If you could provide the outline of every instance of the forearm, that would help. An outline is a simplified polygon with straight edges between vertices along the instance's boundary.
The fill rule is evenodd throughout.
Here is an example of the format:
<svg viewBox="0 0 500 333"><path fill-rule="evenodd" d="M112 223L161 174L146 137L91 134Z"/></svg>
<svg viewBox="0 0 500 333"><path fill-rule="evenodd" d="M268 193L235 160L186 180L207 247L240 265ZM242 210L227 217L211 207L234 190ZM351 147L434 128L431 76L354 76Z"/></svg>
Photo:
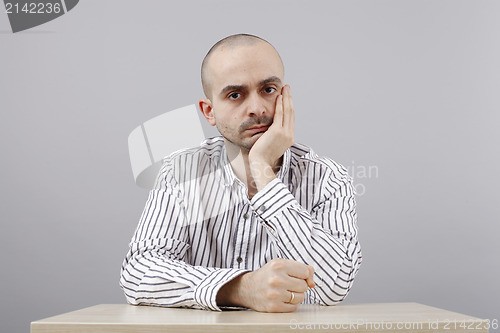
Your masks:
<svg viewBox="0 0 500 333"><path fill-rule="evenodd" d="M161 255L150 252L134 256L127 256L122 267L120 284L123 289L129 303L137 305L153 305L169 307L185 307L200 308L212 310L221 310L217 305L216 298L219 289L225 284L244 272L244 270L212 268L189 265L182 261L167 258Z"/></svg>
<svg viewBox="0 0 500 333"><path fill-rule="evenodd" d="M313 212L314 216L302 207L284 184L278 180L274 180L261 192L252 199L252 203L270 234L276 241L281 257L302 262L314 267L316 287L310 291L314 301L323 304L333 304L343 299L351 287L353 279L359 267L361 260L361 253L357 237L355 224L354 201L353 197L349 196L339 199L345 201L343 209L336 213L328 207L323 207ZM324 214L329 214L338 219L331 222L338 225L337 230L324 226L329 224L325 219ZM351 204L351 209L345 208Z"/></svg>
<svg viewBox="0 0 500 333"><path fill-rule="evenodd" d="M190 242L184 227L186 218L183 204L174 188L160 184L159 188L151 191L139 223L131 242L130 247L122 266L120 283L128 301L133 304L144 304L175 307L191 307L215 310L219 310L216 301L216 295L221 286L243 272L236 269L226 269L196 266L190 265L188 250L191 246Z"/></svg>
<svg viewBox="0 0 500 333"><path fill-rule="evenodd" d="M283 258L300 261L315 268L314 280L317 286L310 291L317 302L327 305L331 305L344 299L352 285L353 279L359 267L361 256L359 244L356 240L351 241L337 238L326 232L303 212L290 208L287 212L283 213L282 217L273 221L269 221L269 228L273 229L277 246Z"/></svg>

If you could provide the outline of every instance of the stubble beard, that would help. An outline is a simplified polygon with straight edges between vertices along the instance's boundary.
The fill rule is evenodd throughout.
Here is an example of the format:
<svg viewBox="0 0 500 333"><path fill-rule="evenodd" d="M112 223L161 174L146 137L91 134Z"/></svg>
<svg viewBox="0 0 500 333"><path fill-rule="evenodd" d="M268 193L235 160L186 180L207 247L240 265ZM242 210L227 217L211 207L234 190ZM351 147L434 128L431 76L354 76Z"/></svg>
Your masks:
<svg viewBox="0 0 500 333"><path fill-rule="evenodd" d="M246 130L256 125L270 126L273 122L273 118L269 117L265 115L261 115L263 116L250 118L242 123L239 127L237 131L231 131L228 127L222 126L222 128L217 127L219 132L225 140L238 147L242 150L242 153L248 153L251 149L255 143L260 137L256 138L253 137L259 134L263 134L266 132L261 132L253 134L250 138L244 138L243 135ZM225 133L226 128L230 134L234 134L235 138L239 139L238 141L234 139L229 138Z"/></svg>

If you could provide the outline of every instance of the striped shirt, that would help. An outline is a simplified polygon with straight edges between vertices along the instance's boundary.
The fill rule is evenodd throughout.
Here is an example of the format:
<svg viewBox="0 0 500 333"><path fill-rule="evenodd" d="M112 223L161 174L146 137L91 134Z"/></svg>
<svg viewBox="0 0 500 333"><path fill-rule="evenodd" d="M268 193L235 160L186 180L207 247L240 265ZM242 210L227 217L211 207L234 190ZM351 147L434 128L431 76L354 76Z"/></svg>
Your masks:
<svg viewBox="0 0 500 333"><path fill-rule="evenodd" d="M221 311L216 302L217 291L226 283L244 272L258 269L271 260L278 257L297 261L313 266L316 286L308 289L304 303L331 305L343 300L350 288L361 263L361 251L357 236L355 202L352 181L345 168L330 159L317 156L309 147L295 143L284 153L282 166L274 179L250 199L245 185L235 175L228 160L222 136L204 140L200 147L178 151L166 157L155 184L150 193L121 270L120 284L129 304L200 308Z"/></svg>

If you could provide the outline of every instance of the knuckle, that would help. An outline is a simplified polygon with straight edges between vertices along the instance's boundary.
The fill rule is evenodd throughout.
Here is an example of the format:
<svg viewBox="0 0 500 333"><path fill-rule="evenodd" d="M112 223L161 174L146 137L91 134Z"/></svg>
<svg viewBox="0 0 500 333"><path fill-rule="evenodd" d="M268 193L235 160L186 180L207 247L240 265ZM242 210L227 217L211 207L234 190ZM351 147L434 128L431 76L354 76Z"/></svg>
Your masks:
<svg viewBox="0 0 500 333"><path fill-rule="evenodd" d="M269 262L269 264L270 268L275 269L279 269L283 267L283 262L280 258L276 258Z"/></svg>
<svg viewBox="0 0 500 333"><path fill-rule="evenodd" d="M282 281L280 277L273 275L275 276L271 276L268 280L268 285L272 287L280 287L278 286L282 285Z"/></svg>
<svg viewBox="0 0 500 333"><path fill-rule="evenodd" d="M268 289L266 293L266 298L269 300L278 300L279 298L280 293L277 290L273 289Z"/></svg>

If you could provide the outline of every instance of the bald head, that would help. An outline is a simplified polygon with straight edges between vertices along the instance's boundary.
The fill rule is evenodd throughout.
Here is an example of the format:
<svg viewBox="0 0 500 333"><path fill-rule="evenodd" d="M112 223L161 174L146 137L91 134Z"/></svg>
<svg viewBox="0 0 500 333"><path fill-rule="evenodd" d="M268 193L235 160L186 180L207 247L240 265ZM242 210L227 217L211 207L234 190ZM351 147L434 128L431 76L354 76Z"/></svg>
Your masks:
<svg viewBox="0 0 500 333"><path fill-rule="evenodd" d="M202 87L206 97L212 100L212 91L211 82L214 71L218 69L211 66L211 59L219 53L229 50L234 50L243 47L249 47L264 43L272 48L280 60L282 68L283 65L279 54L271 44L262 38L253 35L245 34L237 34L226 37L213 45L206 55L202 63L201 72Z"/></svg>

